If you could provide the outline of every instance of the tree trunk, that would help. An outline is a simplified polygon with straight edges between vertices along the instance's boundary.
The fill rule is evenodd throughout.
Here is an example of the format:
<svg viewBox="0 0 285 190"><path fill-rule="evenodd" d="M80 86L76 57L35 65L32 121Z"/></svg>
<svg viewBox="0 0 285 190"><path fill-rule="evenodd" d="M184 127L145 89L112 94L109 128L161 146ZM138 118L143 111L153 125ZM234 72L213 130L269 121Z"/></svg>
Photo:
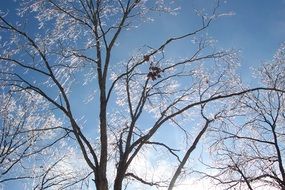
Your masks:
<svg viewBox="0 0 285 190"><path fill-rule="evenodd" d="M106 175L107 177L107 166L108 158L107 160L108 150L108 146L107 127L107 106L105 90L105 83L103 82L104 83L100 83L100 116L99 114L100 120L100 138L101 148L100 159L99 168L97 169L98 174L95 179L96 183L96 190L108 190L108 181Z"/></svg>
<svg viewBox="0 0 285 190"><path fill-rule="evenodd" d="M117 169L117 173L116 178L114 182L114 190L122 190L122 186L123 180L125 176L126 169L123 165L122 167L123 164L121 163L123 162L119 163L119 165Z"/></svg>
<svg viewBox="0 0 285 190"><path fill-rule="evenodd" d="M106 177L104 176L106 175L98 174L97 174L94 181L95 181L96 189L97 190L108 190L108 182Z"/></svg>
<svg viewBox="0 0 285 190"><path fill-rule="evenodd" d="M108 185L106 177L105 180L96 180L95 182L96 186L96 190L108 190Z"/></svg>
<svg viewBox="0 0 285 190"><path fill-rule="evenodd" d="M122 190L122 188L123 176L117 176L115 180L114 186L114 190Z"/></svg>

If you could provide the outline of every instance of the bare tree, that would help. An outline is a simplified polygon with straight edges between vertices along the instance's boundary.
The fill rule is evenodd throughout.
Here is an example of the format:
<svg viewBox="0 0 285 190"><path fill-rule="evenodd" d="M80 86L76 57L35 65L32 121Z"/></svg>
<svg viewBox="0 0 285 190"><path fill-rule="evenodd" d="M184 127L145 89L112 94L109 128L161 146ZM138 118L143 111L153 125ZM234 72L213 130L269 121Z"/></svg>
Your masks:
<svg viewBox="0 0 285 190"><path fill-rule="evenodd" d="M24 92L22 93L9 93L1 95L1 107L0 111L1 125L0 157L1 159L0 164L1 174L0 183L17 180L23 180L28 179L36 184L37 180L41 179L41 183L45 183L49 181L49 186L57 186L57 188L74 182L74 180L69 178L66 172L60 172L57 170L44 170L44 167L50 167L57 164L58 165L64 160L67 156L64 150L65 148L63 145L65 138L72 132L68 129L61 128L62 123L63 122L56 118L54 114L48 110L47 104L42 97L32 93L29 94ZM48 180L45 179L48 175L47 171L50 173L54 172L58 173L58 176ZM50 183L50 181L55 181L60 177L67 182ZM78 176L73 179L79 180ZM44 189L42 186L37 189ZM57 146L57 151L53 149ZM48 161L49 165L44 163ZM33 168L39 168L36 170Z"/></svg>
<svg viewBox="0 0 285 190"><path fill-rule="evenodd" d="M222 127L218 126L215 131L220 135L216 136L217 141L214 147L216 151L214 152L219 160L214 168L220 171L213 177L223 184L227 184L228 189L234 188L241 189L262 189L266 188L275 189L284 189L285 176L284 169L284 114L285 104L284 93L272 91L266 92L259 92L247 94L240 100L239 106L241 111L239 116L233 120L229 120L223 123ZM258 77L259 75L263 84L268 87L277 87L284 90L284 43L277 52L272 63L264 64L262 68L257 71Z"/></svg>
<svg viewBox="0 0 285 190"><path fill-rule="evenodd" d="M91 170L97 190L106 190L112 187L118 190L138 182L146 185L173 189L176 183L186 171L186 164L199 141L213 122L224 116L236 105L229 99L249 92L261 90L270 90L283 91L275 86L270 88L243 89L240 85L238 77L234 71L238 61L235 51L216 50L212 45L212 40L202 35L218 16L219 0L215 5L212 12L209 16L201 15L202 21L199 27L188 33L168 38L157 47L146 46L135 52L120 63L116 63L113 58L114 52L119 51L115 43L125 43L119 38L123 31L129 30L140 23L141 19L148 20L150 13L155 12L175 13L175 5L167 1L119 0L114 1L86 0L72 0L66 1L54 0L32 1L23 1L18 14L30 22L34 22L40 26L31 32L25 22L12 23L3 12L0 18L0 30L5 36L2 40L0 60L2 69L1 78L4 86L9 87L14 91L33 92L42 97L53 106L54 113L58 116L63 117L69 127L65 127L67 131L72 133L71 138L75 138L77 144L88 167L87 170ZM142 175L138 168L136 159L140 159L146 153L158 150L165 149L172 164L168 167L171 172L158 179L151 175ZM74 106L78 102L76 88L83 88L84 83L89 88L97 89L98 94L91 94L91 98L95 98L97 104L86 103L95 110L93 116L97 119L91 126L79 120L78 107ZM195 49L189 52L189 56L182 59L168 59L168 47L181 40L188 40L194 42ZM168 145L167 141L159 140L158 136L166 130L175 133L184 133L180 138L185 138L184 152ZM87 129L91 127L96 130L98 125L99 131L89 134ZM57 161L50 167L46 167L46 173L57 166ZM190 121L195 119L195 124Z"/></svg>

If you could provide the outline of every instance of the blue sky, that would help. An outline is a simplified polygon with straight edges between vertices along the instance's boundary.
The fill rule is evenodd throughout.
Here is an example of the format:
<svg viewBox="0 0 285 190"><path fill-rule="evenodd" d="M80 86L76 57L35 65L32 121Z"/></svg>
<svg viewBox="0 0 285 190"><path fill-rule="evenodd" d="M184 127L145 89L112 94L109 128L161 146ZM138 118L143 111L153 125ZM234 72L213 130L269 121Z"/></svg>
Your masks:
<svg viewBox="0 0 285 190"><path fill-rule="evenodd" d="M268 0L240 0L238 1L228 1L227 9L232 10L237 14L231 17L222 19L219 24L213 26L213 30L217 39L220 41L222 47L231 47L239 49L243 52L241 54L242 68L245 70L251 66L256 66L261 62L271 60L273 55L276 50L284 40L285 34L285 0L276 0L272 1Z"/></svg>
<svg viewBox="0 0 285 190"><path fill-rule="evenodd" d="M247 69L248 67L257 65L262 61L266 61L271 59L275 51L284 40L285 36L285 0L228 0L226 4L222 4L219 11L223 11L227 12L232 11L236 14L232 16L223 17L215 21L208 30L209 34L219 41L216 45L221 48L233 48L241 50L242 68ZM181 8L181 10L177 16L167 16L163 14L155 18L155 22L142 24L139 28L134 31L124 33L122 36L122 40L128 39L128 43L120 43L120 49L132 47L140 47L147 44L155 47L165 40L168 37L183 34L194 28L193 24L197 26L198 20L193 13L193 8L209 7L213 7L209 0L176 0ZM2 10L9 10L9 14L8 18L17 20L13 17L17 3L11 0L12 1L1 1L0 6ZM115 55L115 57L120 57L120 55Z"/></svg>
<svg viewBox="0 0 285 190"><path fill-rule="evenodd" d="M226 49L231 48L237 49L241 51L241 66L239 71L243 79L250 81L250 67L254 67L260 65L262 62L271 60L276 50L285 39L285 0L228 0L226 4L222 4L218 12L234 12L234 16L228 16L222 17L212 23L212 24L208 30L209 35L217 40L217 47ZM131 43L120 43L120 48L140 47L146 44L151 46L156 47L168 37L186 33L194 29L200 21L193 13L193 8L210 7L210 8L214 6L209 0L178 0L181 10L177 16L169 16L161 15L155 18L156 22L143 24L141 27L134 31L128 32L122 35L122 39L131 39ZM179 55L187 54L187 48L183 48L173 52L173 55L181 54Z"/></svg>
<svg viewBox="0 0 285 190"><path fill-rule="evenodd" d="M232 48L241 50L241 67L239 71L245 80L251 80L249 67L254 67L259 65L264 61L270 61L276 50L285 39L285 0L228 0L226 4L222 4L220 12L224 11L227 12L232 11L236 14L232 16L222 17L213 23L208 30L209 35L218 41L216 45L219 48ZM119 60L126 57L120 53L133 48L138 48L144 45L149 45L153 47L157 47L168 38L174 36L186 33L195 29L200 20L194 16L193 8L211 7L210 0L177 0L181 9L177 16L167 16L163 14L155 16L155 21L150 23L144 23L137 29L123 33L120 39L119 51L114 56L113 60ZM0 3L0 9L9 10L12 16L17 5L11 0L2 0ZM179 57L187 54L187 48L181 48L172 51L171 55ZM79 111L82 115L86 115L91 118L93 113L88 109ZM11 16L10 19L17 19ZM184 47L188 44L183 44ZM130 54L132 52L126 52Z"/></svg>
<svg viewBox="0 0 285 190"><path fill-rule="evenodd" d="M262 62L271 60L276 50L285 39L285 0L229 0L224 5L222 2L219 12L233 12L236 14L232 16L221 17L213 23L207 31L217 42L216 46L223 49L232 48L237 49L241 51L241 66L239 70L243 79L250 79L250 67L259 66ZM205 7L211 9L214 5L212 0L176 0L181 9L177 16L168 16L164 14L156 15L154 22L144 23L137 29L122 33L119 44L117 54L113 54L113 61L120 61L127 58L132 53L129 49L138 48L147 45L157 47L168 38L186 33L194 30L196 25L200 24L200 19L194 15L193 9ZM17 20L14 16L17 4L12 1L1 1L0 6L2 10L9 10L9 14L8 18ZM176 49L168 55L180 57L188 54L187 43ZM28 29L34 29L29 27Z"/></svg>

